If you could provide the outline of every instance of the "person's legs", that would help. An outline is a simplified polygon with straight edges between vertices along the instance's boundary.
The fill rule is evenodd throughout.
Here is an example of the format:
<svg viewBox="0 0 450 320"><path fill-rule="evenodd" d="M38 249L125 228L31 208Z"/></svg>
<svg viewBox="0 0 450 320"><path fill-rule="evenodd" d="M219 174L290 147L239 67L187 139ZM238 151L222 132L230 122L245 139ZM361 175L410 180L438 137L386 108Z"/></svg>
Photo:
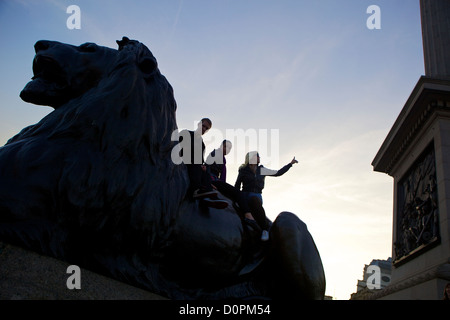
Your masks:
<svg viewBox="0 0 450 320"><path fill-rule="evenodd" d="M190 186L193 192L194 191L200 189L202 184L201 178L202 176L202 170L200 165L194 164L188 164L190 165L185 165L187 166L188 174L190 181Z"/></svg>
<svg viewBox="0 0 450 320"><path fill-rule="evenodd" d="M233 186L225 182L217 180L213 180L212 182L211 180L211 184L215 186L217 190L221 193L226 197L236 202L240 205L241 199L239 190Z"/></svg>
<svg viewBox="0 0 450 320"><path fill-rule="evenodd" d="M213 189L211 185L212 185L212 180L210 174L208 174L205 170L204 171L200 165L200 175L201 189L205 191L212 191Z"/></svg>
<svg viewBox="0 0 450 320"><path fill-rule="evenodd" d="M212 189L211 183L211 179L207 173L202 169L201 165L191 164L187 165L188 173L190 181L190 192L194 199L198 199L208 206L214 208L219 209L225 209L228 205L227 201L217 199L217 192Z"/></svg>
<svg viewBox="0 0 450 320"><path fill-rule="evenodd" d="M248 199L248 205L251 213L258 224L263 230L268 230L268 225L266 215L260 199L258 196L250 195Z"/></svg>
<svg viewBox="0 0 450 320"><path fill-rule="evenodd" d="M256 194L247 192L242 192L233 186L229 184L222 181L212 181L212 184L216 187L219 192L233 201L237 202L241 210L246 218L251 220L255 220L262 230L263 230L261 239L264 241L268 240L268 230L269 226L267 220L264 209L262 206L262 197L260 194Z"/></svg>
<svg viewBox="0 0 450 320"><path fill-rule="evenodd" d="M211 180L208 174L202 170L201 165L197 164L188 164L187 168L190 181L190 192L193 196L195 198L203 197L208 196L212 196L216 194L213 190L211 186Z"/></svg>

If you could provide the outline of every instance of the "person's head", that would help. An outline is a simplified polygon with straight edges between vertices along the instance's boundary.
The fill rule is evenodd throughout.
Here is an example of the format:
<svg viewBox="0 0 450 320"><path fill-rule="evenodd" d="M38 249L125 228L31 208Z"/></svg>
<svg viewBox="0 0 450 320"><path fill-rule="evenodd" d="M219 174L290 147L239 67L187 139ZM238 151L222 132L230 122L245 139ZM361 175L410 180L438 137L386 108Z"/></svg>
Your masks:
<svg viewBox="0 0 450 320"><path fill-rule="evenodd" d="M221 148L222 146L223 155L227 155L230 151L232 147L232 143L228 140L224 140L222 143Z"/></svg>
<svg viewBox="0 0 450 320"><path fill-rule="evenodd" d="M259 154L257 151L251 151L247 153L245 159L245 165L256 165L260 163L260 159Z"/></svg>
<svg viewBox="0 0 450 320"><path fill-rule="evenodd" d="M257 151L250 151L252 152L248 152L245 157L245 162L238 168L241 169L242 169L248 166L253 165L257 165L260 163L260 159L259 155ZM252 171L253 170L257 169L255 167L251 167Z"/></svg>
<svg viewBox="0 0 450 320"><path fill-rule="evenodd" d="M198 123L198 127L197 129L201 135L205 134L207 131L211 129L212 125L212 121L208 118L204 118Z"/></svg>

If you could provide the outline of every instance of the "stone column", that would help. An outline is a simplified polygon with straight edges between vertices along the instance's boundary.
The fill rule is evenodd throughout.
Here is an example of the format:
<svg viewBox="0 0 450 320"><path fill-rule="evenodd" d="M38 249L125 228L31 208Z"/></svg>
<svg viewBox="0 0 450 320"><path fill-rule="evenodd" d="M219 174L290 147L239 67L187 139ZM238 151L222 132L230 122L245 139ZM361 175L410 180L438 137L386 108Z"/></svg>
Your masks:
<svg viewBox="0 0 450 320"><path fill-rule="evenodd" d="M423 44L425 68L425 76L438 79L450 79L450 0L421 0L420 2L422 29Z"/></svg>

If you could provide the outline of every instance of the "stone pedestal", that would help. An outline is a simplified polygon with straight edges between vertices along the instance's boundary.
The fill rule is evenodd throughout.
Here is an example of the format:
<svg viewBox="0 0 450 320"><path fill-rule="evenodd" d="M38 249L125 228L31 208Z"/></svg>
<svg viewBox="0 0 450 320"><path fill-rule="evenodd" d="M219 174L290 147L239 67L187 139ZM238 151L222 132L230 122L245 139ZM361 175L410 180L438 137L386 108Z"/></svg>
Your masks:
<svg viewBox="0 0 450 320"><path fill-rule="evenodd" d="M45 256L14 246L0 242L0 300L166 300L166 298L160 296L84 269L80 269L80 289L69 289L66 282L72 273L67 273L68 263L49 257Z"/></svg>
<svg viewBox="0 0 450 320"><path fill-rule="evenodd" d="M445 286L450 280L450 118L450 81L421 77L372 163L375 171L387 173L394 178L393 239L392 255L393 265L391 285L374 296L375 299L441 299Z"/></svg>

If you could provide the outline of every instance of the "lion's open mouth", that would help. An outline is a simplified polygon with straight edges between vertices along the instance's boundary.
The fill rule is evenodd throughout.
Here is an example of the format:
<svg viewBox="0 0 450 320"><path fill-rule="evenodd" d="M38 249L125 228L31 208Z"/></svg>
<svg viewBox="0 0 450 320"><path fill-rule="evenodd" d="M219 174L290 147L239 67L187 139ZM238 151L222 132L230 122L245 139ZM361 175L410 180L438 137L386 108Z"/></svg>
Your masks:
<svg viewBox="0 0 450 320"><path fill-rule="evenodd" d="M64 70L62 68L55 60L49 57L41 55L36 55L33 61L33 75L32 80L41 79L54 84L61 88L67 86L67 83Z"/></svg>
<svg viewBox="0 0 450 320"><path fill-rule="evenodd" d="M54 59L38 53L33 60L33 75L32 79L21 92L20 96L24 101L40 105L47 105L55 108L63 104L69 99L68 92L70 85L66 73L61 65Z"/></svg>

